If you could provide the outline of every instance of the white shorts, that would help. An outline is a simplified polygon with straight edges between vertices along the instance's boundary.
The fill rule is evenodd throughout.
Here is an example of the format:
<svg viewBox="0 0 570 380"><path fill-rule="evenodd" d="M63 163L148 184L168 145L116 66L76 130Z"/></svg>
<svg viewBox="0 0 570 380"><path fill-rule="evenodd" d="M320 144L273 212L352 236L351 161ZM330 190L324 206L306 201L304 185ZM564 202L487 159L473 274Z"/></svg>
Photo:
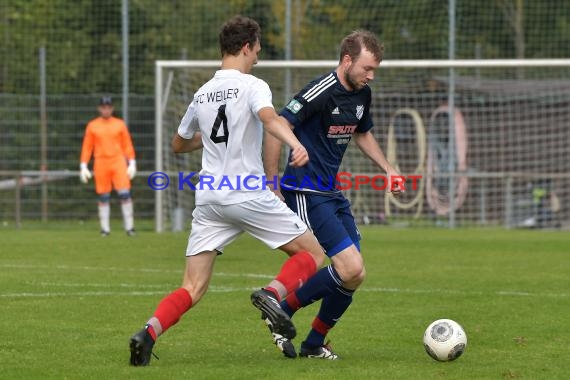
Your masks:
<svg viewBox="0 0 570 380"><path fill-rule="evenodd" d="M222 252L224 248L245 231L263 242L272 249L282 246L304 233L307 229L306 224L271 191L258 198L240 203L228 205L221 205L213 204L196 206L194 210L191 231L185 256L191 256L206 251L217 251Z"/></svg>

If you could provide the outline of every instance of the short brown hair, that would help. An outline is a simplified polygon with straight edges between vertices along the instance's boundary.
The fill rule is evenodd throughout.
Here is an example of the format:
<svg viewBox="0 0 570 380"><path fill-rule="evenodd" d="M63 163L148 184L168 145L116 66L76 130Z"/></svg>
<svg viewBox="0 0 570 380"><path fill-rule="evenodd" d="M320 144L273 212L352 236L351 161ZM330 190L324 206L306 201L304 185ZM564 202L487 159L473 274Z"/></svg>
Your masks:
<svg viewBox="0 0 570 380"><path fill-rule="evenodd" d="M234 16L223 25L219 34L219 41L222 57L227 54L232 55L237 55L243 46L249 43L251 47L258 41L260 40L261 34L261 30L259 24L253 19L243 16Z"/></svg>
<svg viewBox="0 0 570 380"><path fill-rule="evenodd" d="M348 54L354 62L358 58L363 48L371 52L378 61L381 62L383 58L384 49L384 45L378 41L377 37L372 32L365 30L356 30L344 38L341 43L340 55L339 62L341 62L344 56Z"/></svg>

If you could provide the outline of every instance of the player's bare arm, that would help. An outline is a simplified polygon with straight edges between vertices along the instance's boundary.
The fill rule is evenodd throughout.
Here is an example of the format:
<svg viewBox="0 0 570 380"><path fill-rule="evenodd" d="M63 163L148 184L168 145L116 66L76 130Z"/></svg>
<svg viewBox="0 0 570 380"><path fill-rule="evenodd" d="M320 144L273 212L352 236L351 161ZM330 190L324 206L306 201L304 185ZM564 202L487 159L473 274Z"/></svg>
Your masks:
<svg viewBox="0 0 570 380"><path fill-rule="evenodd" d="M176 153L188 153L202 148L203 147L201 135L201 132L196 132L191 139L185 139L177 133L174 136L171 143L173 151Z"/></svg>
<svg viewBox="0 0 570 380"><path fill-rule="evenodd" d="M396 178L401 175L390 165L378 143L370 131L363 133L354 133L353 138L360 150L378 166L386 172L388 178ZM396 186L391 189L391 191L394 195L398 195L404 192L404 187Z"/></svg>
<svg viewBox="0 0 570 380"><path fill-rule="evenodd" d="M263 159L264 167L266 178L274 178L279 175L279 166L281 151L281 142L275 137L268 132L264 130L263 153ZM272 182L270 187L277 196L282 199L279 189L279 183L274 186Z"/></svg>
<svg viewBox="0 0 570 380"><path fill-rule="evenodd" d="M294 167L303 166L308 162L309 158L307 151L294 134L282 117L278 116L274 109L269 107L264 107L258 113L258 115L263 124L266 131L280 141L288 145L292 149L290 165Z"/></svg>

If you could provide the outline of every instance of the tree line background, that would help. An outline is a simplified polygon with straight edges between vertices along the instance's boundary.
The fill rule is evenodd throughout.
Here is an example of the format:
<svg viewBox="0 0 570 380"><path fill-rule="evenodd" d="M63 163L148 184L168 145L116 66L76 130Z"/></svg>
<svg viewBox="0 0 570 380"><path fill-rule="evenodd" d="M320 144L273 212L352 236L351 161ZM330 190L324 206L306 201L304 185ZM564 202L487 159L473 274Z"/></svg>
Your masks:
<svg viewBox="0 0 570 380"><path fill-rule="evenodd" d="M38 90L38 49L43 46L47 49L48 93L53 94L83 94L121 91L121 0L3 0L0 8L0 93L35 94ZM263 59L285 59L285 0L167 0L158 2L151 0L129 0L129 61L130 92L136 94L151 94L153 90L154 61L158 59L219 59L217 36L222 22L233 14L249 15L259 21L263 30ZM339 40L351 30L364 27L376 33L386 45L386 59L444 59L448 57L448 0L291 0L292 59L336 59ZM568 57L570 53L570 2L555 0L456 0L456 58L545 58Z"/></svg>

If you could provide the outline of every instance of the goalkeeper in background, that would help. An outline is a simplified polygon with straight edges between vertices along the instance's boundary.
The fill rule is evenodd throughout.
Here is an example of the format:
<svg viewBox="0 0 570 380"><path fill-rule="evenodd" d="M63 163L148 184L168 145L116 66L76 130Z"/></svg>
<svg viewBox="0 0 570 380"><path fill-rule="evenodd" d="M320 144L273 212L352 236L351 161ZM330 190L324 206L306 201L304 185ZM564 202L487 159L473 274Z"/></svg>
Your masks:
<svg viewBox="0 0 570 380"><path fill-rule="evenodd" d="M135 153L131 137L127 127L123 120L113 116L113 106L111 97L105 96L100 99L98 109L100 116L90 121L86 127L80 159L80 181L86 183L93 177L87 166L93 153L94 159L95 189L98 196L98 211L101 228L101 236L105 237L110 234L110 201L112 188L116 191L121 201L121 206L124 222L124 227L128 236L135 236L133 209L131 194L131 180L136 174L136 168Z"/></svg>

